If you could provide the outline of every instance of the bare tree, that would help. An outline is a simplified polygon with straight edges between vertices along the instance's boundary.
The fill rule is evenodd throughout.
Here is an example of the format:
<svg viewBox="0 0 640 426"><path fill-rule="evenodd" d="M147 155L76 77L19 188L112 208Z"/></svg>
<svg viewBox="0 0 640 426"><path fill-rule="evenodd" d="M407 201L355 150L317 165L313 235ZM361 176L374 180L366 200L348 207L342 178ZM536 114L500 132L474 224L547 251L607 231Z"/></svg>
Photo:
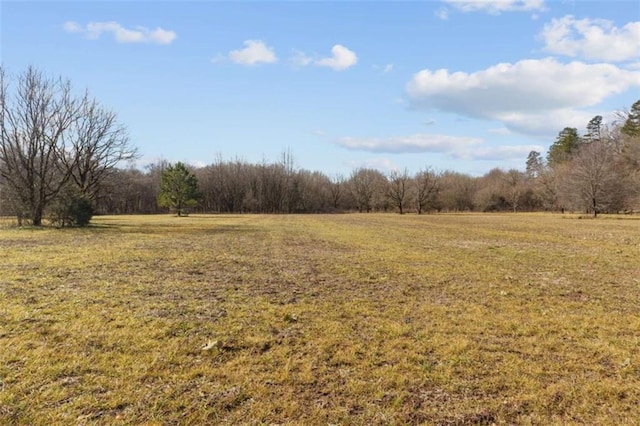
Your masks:
<svg viewBox="0 0 640 426"><path fill-rule="evenodd" d="M563 211L567 206L567 200L562 191L562 183L569 171L569 164L560 164L553 168L546 166L542 169L536 178L533 185L534 190L541 202L544 209L548 210Z"/></svg>
<svg viewBox="0 0 640 426"><path fill-rule="evenodd" d="M65 166L70 172L73 182L82 195L93 201L97 200L102 184L109 174L113 172L118 164L136 158L137 150L130 145L126 129L118 122L116 113L103 108L94 100L90 99L87 93L81 100L77 116L68 132L64 132L62 136L68 149L61 158Z"/></svg>
<svg viewBox="0 0 640 426"><path fill-rule="evenodd" d="M416 207L418 214L421 214L434 206L437 197L440 190L440 174L435 172L429 168L419 172L414 178L415 193L416 203Z"/></svg>
<svg viewBox="0 0 640 426"><path fill-rule="evenodd" d="M216 183L220 168L217 163L193 170L198 180L202 196L201 205L205 212L221 212L220 194L219 186Z"/></svg>
<svg viewBox="0 0 640 426"><path fill-rule="evenodd" d="M223 171L225 175L225 179L221 194L223 204L228 212L240 212L245 198L248 186L246 182L246 165L238 158L232 162L229 162L224 166Z"/></svg>
<svg viewBox="0 0 640 426"><path fill-rule="evenodd" d="M511 169L504 174L503 180L505 187L506 198L514 213L517 212L521 200L526 189L526 176L521 172L515 169Z"/></svg>
<svg viewBox="0 0 640 426"><path fill-rule="evenodd" d="M60 192L69 179L71 171L63 166L60 159L66 151L63 134L74 124L78 114L78 102L72 98L70 85L68 81L47 78L33 68L29 68L17 78L17 87L14 93L10 92L9 84L4 69L0 69L0 164L0 173L5 185L17 199L21 210L18 215L24 212L35 226L41 225L45 209L48 205Z"/></svg>
<svg viewBox="0 0 640 426"><path fill-rule="evenodd" d="M16 193L14 188L8 185L6 181L2 178L3 174L0 170L0 216L16 215L18 226L23 226L24 209L18 193ZM2 163L0 163L0 167L4 167Z"/></svg>
<svg viewBox="0 0 640 426"><path fill-rule="evenodd" d="M473 211L475 207L474 196L477 190L477 181L473 178L465 174L449 171L445 171L441 177L442 189L439 197L442 203L442 207L447 210L456 211Z"/></svg>
<svg viewBox="0 0 640 426"><path fill-rule="evenodd" d="M507 200L506 187L506 175L505 171L499 168L494 168L480 177L476 178L477 187L473 196L473 203L475 208L483 212L494 211L503 211L508 210L510 206Z"/></svg>
<svg viewBox="0 0 640 426"><path fill-rule="evenodd" d="M105 213L121 214L158 213L157 197L159 192L154 181L155 178L148 168L146 173L136 168L131 167L126 169L116 169L112 174L110 172L103 185L108 186L109 190L102 196L96 200L95 206L96 210ZM157 184L159 189L160 183Z"/></svg>
<svg viewBox="0 0 640 426"><path fill-rule="evenodd" d="M380 184L387 179L377 170L365 168L360 168L353 171L349 183L349 188L360 212L371 212L373 209L376 197L380 191Z"/></svg>
<svg viewBox="0 0 640 426"><path fill-rule="evenodd" d="M265 161L258 166L256 175L257 179L256 183L257 187L256 197L258 211L265 213L278 213L282 211L285 204L287 193L287 181L286 170L282 164L270 164Z"/></svg>
<svg viewBox="0 0 640 426"><path fill-rule="evenodd" d="M71 194L78 194L95 202L102 184L121 161L134 158L136 150L130 146L126 130L118 123L116 114L101 107L86 94L82 97L73 97L70 81L48 78L38 71L31 67L17 77L16 89L12 91L4 70L0 68L0 114L1 128L0 151L0 174L5 186L15 201L15 210L18 215L26 214L34 226L40 226L46 210L54 201L61 201Z"/></svg>
<svg viewBox="0 0 640 426"><path fill-rule="evenodd" d="M343 175L336 175L331 181L329 187L330 197L332 206L334 210L337 210L340 205L342 199L345 191L345 179Z"/></svg>
<svg viewBox="0 0 640 426"><path fill-rule="evenodd" d="M390 172L387 181L386 194L394 207L398 208L399 214L404 214L404 209L406 205L411 181L406 167L402 172L398 170L394 170Z"/></svg>
<svg viewBox="0 0 640 426"><path fill-rule="evenodd" d="M281 169L283 174L284 196L282 209L285 209L289 214L299 210L302 199L302 181L295 164L295 158L290 148L288 148L281 153L280 160L278 165Z"/></svg>
<svg viewBox="0 0 640 426"><path fill-rule="evenodd" d="M199 180L204 199L203 204L207 207L208 211L241 212L248 188L248 179L250 174L245 163L238 158L232 161L223 161L221 155L218 155L215 163L200 170L196 170L196 174L200 175Z"/></svg>
<svg viewBox="0 0 640 426"><path fill-rule="evenodd" d="M606 211L612 208L616 192L616 187L621 182L622 176L617 172L611 148L603 140L597 140L584 145L575 156L572 162L567 182L569 190L572 194L575 201L579 206L590 210L595 218L599 212Z"/></svg>

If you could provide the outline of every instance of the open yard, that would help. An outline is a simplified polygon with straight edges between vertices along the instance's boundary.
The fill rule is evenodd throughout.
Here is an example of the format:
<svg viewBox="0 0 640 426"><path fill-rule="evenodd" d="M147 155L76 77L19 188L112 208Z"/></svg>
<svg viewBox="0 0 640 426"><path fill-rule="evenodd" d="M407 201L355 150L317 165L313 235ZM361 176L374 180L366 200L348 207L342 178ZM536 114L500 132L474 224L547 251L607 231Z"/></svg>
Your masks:
<svg viewBox="0 0 640 426"><path fill-rule="evenodd" d="M0 424L338 424L342 425L593 424L638 424L640 420L640 221L637 217L588 219L549 214L453 215L412 215L350 214L293 216L152 216L96 217L89 229L22 229L0 226Z"/></svg>

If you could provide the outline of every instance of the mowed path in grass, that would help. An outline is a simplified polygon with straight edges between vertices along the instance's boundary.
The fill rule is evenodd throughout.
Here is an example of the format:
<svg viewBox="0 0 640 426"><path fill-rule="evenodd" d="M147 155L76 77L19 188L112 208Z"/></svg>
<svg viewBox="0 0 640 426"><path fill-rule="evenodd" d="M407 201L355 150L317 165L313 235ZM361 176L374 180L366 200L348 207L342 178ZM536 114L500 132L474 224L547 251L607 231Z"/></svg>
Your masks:
<svg viewBox="0 0 640 426"><path fill-rule="evenodd" d="M637 218L585 220L548 214L438 215L349 214L294 216L150 216L96 217L89 229L0 229L0 424L637 424L640 418L640 222Z"/></svg>

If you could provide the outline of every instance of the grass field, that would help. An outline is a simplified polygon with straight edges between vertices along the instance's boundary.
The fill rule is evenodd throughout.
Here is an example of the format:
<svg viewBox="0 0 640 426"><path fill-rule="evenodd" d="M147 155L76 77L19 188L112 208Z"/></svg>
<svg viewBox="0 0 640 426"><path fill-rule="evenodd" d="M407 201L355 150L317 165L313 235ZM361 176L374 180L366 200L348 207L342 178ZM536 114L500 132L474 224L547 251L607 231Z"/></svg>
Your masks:
<svg viewBox="0 0 640 426"><path fill-rule="evenodd" d="M89 229L22 229L0 226L0 424L338 424L342 425L601 424L640 424L640 221L636 218L587 220L546 214L454 215L406 215L350 214L295 216L96 217Z"/></svg>

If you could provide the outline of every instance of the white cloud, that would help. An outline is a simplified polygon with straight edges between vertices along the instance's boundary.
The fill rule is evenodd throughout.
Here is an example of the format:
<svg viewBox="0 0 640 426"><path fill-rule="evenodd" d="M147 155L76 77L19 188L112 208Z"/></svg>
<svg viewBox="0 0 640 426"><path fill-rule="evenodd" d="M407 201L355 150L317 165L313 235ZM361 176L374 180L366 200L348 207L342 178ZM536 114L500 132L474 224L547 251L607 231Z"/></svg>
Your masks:
<svg viewBox="0 0 640 426"><path fill-rule="evenodd" d="M438 19L443 20L448 20L449 14L449 10L443 6L435 11L435 15Z"/></svg>
<svg viewBox="0 0 640 426"><path fill-rule="evenodd" d="M383 66L379 65L373 65L373 69L377 70L381 72L381 74L386 74L392 71L394 67L395 66L391 63L390 63Z"/></svg>
<svg viewBox="0 0 640 426"><path fill-rule="evenodd" d="M496 118L504 123L509 130L523 134L543 136L546 137L555 135L562 129L566 127L574 127L580 129L584 128L588 121L596 115L595 113L571 108L563 108L533 113L512 113L506 112L498 115Z"/></svg>
<svg viewBox="0 0 640 426"><path fill-rule="evenodd" d="M413 107L449 112L472 118L499 120L510 130L526 133L548 134L557 132L556 123L563 122L562 128L587 114L576 109L595 106L608 97L640 86L640 72L622 69L610 64L588 64L577 62L563 64L552 58L537 60L524 60L513 64L507 63L499 64L474 73L456 72L450 73L446 68L434 71L426 69L415 74L405 88Z"/></svg>
<svg viewBox="0 0 640 426"><path fill-rule="evenodd" d="M473 148L467 151L458 151L451 154L455 158L467 160L481 160L496 161L520 159L525 158L532 151L542 152L546 149L539 145L508 145L504 146L484 147Z"/></svg>
<svg viewBox="0 0 640 426"><path fill-rule="evenodd" d="M229 52L228 58L234 63L244 65L255 65L259 63L273 63L277 62L277 58L273 49L265 45L264 41L258 40L247 40L243 42L246 48Z"/></svg>
<svg viewBox="0 0 640 426"><path fill-rule="evenodd" d="M337 144L347 149L380 153L423 153L427 152L438 153L445 153L455 151L482 143L482 139L476 138L429 134L414 134L414 135L383 138L361 138L345 137L338 139Z"/></svg>
<svg viewBox="0 0 640 426"><path fill-rule="evenodd" d="M357 63L358 59L355 53L344 46L337 44L332 47L332 56L314 61L314 64L331 68L337 71L344 70L351 67Z"/></svg>
<svg viewBox="0 0 640 426"><path fill-rule="evenodd" d="M501 135L509 135L513 133L508 129L504 127L499 127L501 128L492 128L488 130L491 133Z"/></svg>
<svg viewBox="0 0 640 426"><path fill-rule="evenodd" d="M76 22L68 21L63 24L63 28L66 32L73 33L79 33L91 40L98 39L104 33L111 33L118 43L150 43L162 45L166 45L171 43L177 38L177 34L173 31L165 30L159 27L152 30L141 26L137 26L133 29L127 29L118 23L113 21L105 22L90 22L84 27Z"/></svg>
<svg viewBox="0 0 640 426"><path fill-rule="evenodd" d="M620 28L614 26L612 22L605 20L577 19L569 15L559 19L554 19L544 26L541 36L545 43L545 50L552 53L575 57L581 57L591 60L616 61L637 60L640 56L640 21L630 22Z"/></svg>
<svg viewBox="0 0 640 426"><path fill-rule="evenodd" d="M129 167L135 168L139 170L144 170L150 166L155 164L159 164L163 162L167 161L167 159L161 156L156 156L154 157L145 157L129 160L127 163Z"/></svg>
<svg viewBox="0 0 640 426"><path fill-rule="evenodd" d="M208 165L204 162L200 160L186 160L185 163L195 168L203 168L207 166Z"/></svg>
<svg viewBox="0 0 640 426"><path fill-rule="evenodd" d="M441 0L445 3L463 12L485 12L496 15L503 12L520 11L541 11L545 10L544 0Z"/></svg>
<svg viewBox="0 0 640 426"><path fill-rule="evenodd" d="M289 61L294 67L304 67L310 65L322 66L331 68L337 71L341 71L351 67L357 63L358 59L356 54L344 46L337 44L332 47L332 56L318 59L317 56L313 57L308 55L301 51L295 50ZM383 67L374 65L374 69L380 69L383 74L392 70L394 64L388 64Z"/></svg>
<svg viewBox="0 0 640 426"><path fill-rule="evenodd" d="M384 173L396 170L400 170L399 166L391 160L387 158L376 158L364 160L352 161L346 163L347 166L355 170L355 169L364 168L375 169Z"/></svg>
<svg viewBox="0 0 640 426"><path fill-rule="evenodd" d="M76 22L72 21L68 21L63 24L63 27L64 31L72 33L82 32L82 27Z"/></svg>
<svg viewBox="0 0 640 426"><path fill-rule="evenodd" d="M432 153L446 155L453 159L474 160L485 160L494 161L503 160L524 159L532 149L539 152L544 151L544 147L537 145L519 145L485 146L484 141L478 138L428 134L414 134L414 135L385 138L355 138L347 137L338 139L337 144L347 149L377 153L398 154ZM373 167L378 168L393 169L387 166L383 167Z"/></svg>
<svg viewBox="0 0 640 426"><path fill-rule="evenodd" d="M213 63L222 63L226 61L227 61L228 57L224 55L219 53L212 57L210 61Z"/></svg>
<svg viewBox="0 0 640 426"><path fill-rule="evenodd" d="M291 57L289 61L296 67L303 67L309 65L313 62L313 59L305 54L304 52L299 51L295 51L294 55Z"/></svg>

